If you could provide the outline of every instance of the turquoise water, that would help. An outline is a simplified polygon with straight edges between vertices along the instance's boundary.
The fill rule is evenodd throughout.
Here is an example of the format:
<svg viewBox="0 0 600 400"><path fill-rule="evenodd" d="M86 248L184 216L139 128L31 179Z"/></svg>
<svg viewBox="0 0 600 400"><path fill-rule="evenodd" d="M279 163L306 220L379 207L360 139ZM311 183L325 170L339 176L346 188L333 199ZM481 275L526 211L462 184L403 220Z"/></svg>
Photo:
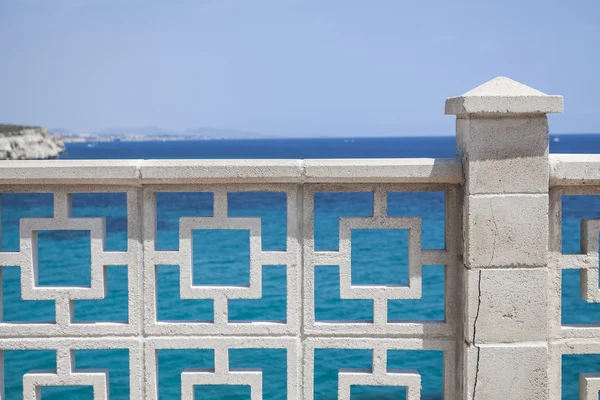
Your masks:
<svg viewBox="0 0 600 400"><path fill-rule="evenodd" d="M407 284L407 231L358 230L352 233L352 284ZM248 231L195 231L193 238L194 284L224 284L247 285L249 277ZM449 157L453 152L452 141L446 137L408 140L368 139L360 146L344 142L301 142L295 148L285 141L264 141L260 158L269 158L276 154L293 158L314 154L320 157L324 147L330 150L338 146L340 156L377 156L377 147L383 157L397 155ZM39 285L90 285L89 233L77 231L44 231L39 233ZM263 250L284 250L286 234L286 199L282 193L229 193L229 216L261 217ZM315 246L317 250L337 250L339 216L371 216L373 199L370 193L318 193L315 197ZM178 249L178 218L182 216L212 216L212 193L159 193L157 200L157 250ZM423 220L423 249L440 249L444 247L444 193L390 193L389 216L420 216ZM339 273L336 265L316 267L315 298L316 320L371 320L372 305L370 300L341 300L339 296ZM230 320L278 321L285 319L285 266L270 265L263 268L263 298L256 300L234 300L229 303ZM107 217L107 250L125 250L127 219L124 194L73 194L73 217ZM157 267L158 319L173 321L212 321L212 300L179 300L178 266ZM444 320L444 266L423 267L423 298L418 300L394 300L389 302L388 320ZM108 294L104 300L75 301L74 322L127 320L127 275L125 266L108 266ZM3 194L1 198L2 251L18 251L18 222L21 217L52 217L52 194ZM286 384L286 355L284 350L232 349L230 353L230 368L262 368L265 399L284 399ZM343 368L371 368L370 350L317 349L315 353L315 399L336 399L338 369ZM214 366L213 350L158 350L159 395L161 399L179 399L181 371L186 368L210 368ZM50 301L24 301L20 299L19 267L5 266L2 272L3 310L6 322L54 321L54 304ZM422 377L424 399L441 399L443 355L440 351L389 351L388 368L417 369ZM108 368L111 399L128 399L128 356L126 350L88 350L75 352L75 368L80 369ZM54 351L7 351L5 355L6 395L7 400L21 399L23 374L31 370L54 369ZM572 196L563 198L563 251L576 253L579 248L579 221L583 218L600 218L600 196ZM600 323L600 304L588 304L579 298L579 276L576 270L563 273L563 323ZM578 372L600 372L600 356L586 356L565 356L563 360L564 399L578 399ZM197 386L196 399L249 399L248 387ZM214 146L213 155L235 158L251 157L259 146L249 149L239 142L200 142L206 153ZM404 388L353 387L352 400L405 399ZM91 387L43 388L42 399L92 399ZM121 143L118 150L138 158L156 157L156 143ZM69 158L98 150L99 157L110 153L110 144L100 144L95 148L69 146ZM161 143L164 157L189 156L176 145ZM600 141L587 138L585 152L600 149ZM562 140L565 151L573 152L573 142Z"/></svg>

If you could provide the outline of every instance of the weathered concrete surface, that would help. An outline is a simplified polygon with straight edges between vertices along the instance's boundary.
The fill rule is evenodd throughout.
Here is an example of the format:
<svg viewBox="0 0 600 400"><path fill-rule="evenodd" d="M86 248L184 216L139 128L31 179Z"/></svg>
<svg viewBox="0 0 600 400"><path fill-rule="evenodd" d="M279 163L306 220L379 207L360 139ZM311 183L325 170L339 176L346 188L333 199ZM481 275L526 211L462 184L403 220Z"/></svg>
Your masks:
<svg viewBox="0 0 600 400"><path fill-rule="evenodd" d="M600 154L552 154L549 156L550 166L550 186L595 186L600 185Z"/></svg>
<svg viewBox="0 0 600 400"><path fill-rule="evenodd" d="M467 286L465 292L465 318L467 322L464 326L464 336L468 343L480 344L491 343L505 343L527 341L546 341L548 320L547 322L548 272L547 268L523 268L519 269L464 269L465 276L464 281Z"/></svg>
<svg viewBox="0 0 600 400"><path fill-rule="evenodd" d="M580 398L584 400L598 400L598 394L600 391L600 374L596 373L585 373L580 375Z"/></svg>
<svg viewBox="0 0 600 400"><path fill-rule="evenodd" d="M463 354L463 365L465 377L463 399L476 400L504 400L511 399L548 400L548 377L547 370L548 348L544 345L517 345L513 346L499 345L465 346Z"/></svg>
<svg viewBox="0 0 600 400"><path fill-rule="evenodd" d="M466 196L464 222L466 231L465 244L465 257L468 268L484 268L530 266L546 266L548 247L548 196L543 194L535 195L526 194L520 195L484 195Z"/></svg>
<svg viewBox="0 0 600 400"><path fill-rule="evenodd" d="M523 116L489 117L475 115L458 117L456 125L457 135L457 154L465 159L466 179L465 191L470 194L543 193L548 192L548 124L546 115Z"/></svg>
<svg viewBox="0 0 600 400"><path fill-rule="evenodd" d="M412 182L423 182L424 177L430 183L449 183L460 184L463 180L462 163L456 159L333 159L325 160L316 159L312 160L304 160L303 165L305 176L307 182L329 182L333 183L348 182L356 183L395 182L403 183Z"/></svg>
<svg viewBox="0 0 600 400"><path fill-rule="evenodd" d="M546 94L508 78L504 77L497 77L485 83L460 96L446 99L445 114L459 115L479 113L508 114L519 114L523 113L532 114L561 113L563 109L563 96L555 96Z"/></svg>
<svg viewBox="0 0 600 400"><path fill-rule="evenodd" d="M421 183L459 184L463 182L462 161L455 159L377 159L319 160L249 160L63 160L41 161L0 161L0 184L28 185L33 184L136 184L165 184L244 183Z"/></svg>
<svg viewBox="0 0 600 400"><path fill-rule="evenodd" d="M462 158L465 174L465 193L463 206L464 268L462 276L463 323L462 338L464 342L462 364L464 374L462 399L547 399L549 392L549 286L551 280L547 265L549 241L549 195L548 123L546 113L561 112L563 107L562 96L550 96L507 78L498 77L462 95L446 100L446 114L457 114L457 156Z"/></svg>
<svg viewBox="0 0 600 400"><path fill-rule="evenodd" d="M26 161L0 161L0 184L28 185L37 184L56 184L60 185L79 184L140 184L139 160L28 160Z"/></svg>

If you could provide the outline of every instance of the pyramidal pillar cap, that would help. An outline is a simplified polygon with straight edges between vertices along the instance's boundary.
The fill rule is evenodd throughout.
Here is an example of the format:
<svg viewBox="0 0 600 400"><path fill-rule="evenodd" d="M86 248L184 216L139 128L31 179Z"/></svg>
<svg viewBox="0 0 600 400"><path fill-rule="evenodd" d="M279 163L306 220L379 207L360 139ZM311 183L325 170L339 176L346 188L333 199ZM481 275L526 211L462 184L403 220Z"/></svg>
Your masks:
<svg viewBox="0 0 600 400"><path fill-rule="evenodd" d="M511 79L504 77L497 77L485 83L460 96L448 98L445 103L445 115L491 114L536 114L559 113L563 112L563 97L558 95L548 95Z"/></svg>

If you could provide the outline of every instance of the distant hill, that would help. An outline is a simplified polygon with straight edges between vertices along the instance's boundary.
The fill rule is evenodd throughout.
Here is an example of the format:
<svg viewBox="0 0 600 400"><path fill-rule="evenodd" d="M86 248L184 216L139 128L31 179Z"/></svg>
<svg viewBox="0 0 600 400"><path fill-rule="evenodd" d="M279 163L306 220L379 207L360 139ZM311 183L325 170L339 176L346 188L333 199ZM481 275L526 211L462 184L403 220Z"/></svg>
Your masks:
<svg viewBox="0 0 600 400"><path fill-rule="evenodd" d="M266 135L234 129L228 129L208 127L202 127L186 129L183 131L178 131L170 129L165 129L154 126L148 126L146 127L114 127L108 128L95 132L95 134L105 136L135 135L152 136L173 136L188 137L208 139L227 139L260 138L267 137Z"/></svg>
<svg viewBox="0 0 600 400"><path fill-rule="evenodd" d="M74 133L74 132L64 128L49 128L48 131L49 133L57 135L70 135Z"/></svg>
<svg viewBox="0 0 600 400"><path fill-rule="evenodd" d="M201 127L197 128L187 129L181 133L183 136L187 136L200 137L210 139L227 139L260 138L268 137L268 136L253 132L241 131L243 130L229 129L216 128L208 127Z"/></svg>
<svg viewBox="0 0 600 400"><path fill-rule="evenodd" d="M134 134L148 136L162 136L174 134L177 134L177 132L170 130L166 130L159 127L153 126L148 126L144 127L117 127L107 128L94 133L99 135L103 135L112 136Z"/></svg>
<svg viewBox="0 0 600 400"><path fill-rule="evenodd" d="M183 138L208 139L245 139L268 138L274 138L275 136L235 129L207 127L198 127L186 129L182 131L171 129L167 129L155 126L134 126L128 127L111 127L92 132L87 132L88 135L105 136L111 137L114 136L134 136L157 137L170 137L168 136ZM61 136L77 136L82 133L63 128L54 128L49 130L50 133Z"/></svg>

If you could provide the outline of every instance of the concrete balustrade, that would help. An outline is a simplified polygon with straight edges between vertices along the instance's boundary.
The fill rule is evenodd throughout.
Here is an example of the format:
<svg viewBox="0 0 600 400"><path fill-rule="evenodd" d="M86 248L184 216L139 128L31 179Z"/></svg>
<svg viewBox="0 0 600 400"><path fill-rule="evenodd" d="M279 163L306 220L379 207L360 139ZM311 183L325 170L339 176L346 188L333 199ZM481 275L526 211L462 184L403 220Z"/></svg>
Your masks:
<svg viewBox="0 0 600 400"><path fill-rule="evenodd" d="M185 370L181 377L183 398L193 398L193 384L250 384L252 400L266 394L260 371L230 371L228 348L279 348L287 351L287 399L317 399L314 390L314 354L318 348L367 349L374 353L370 371L339 371L339 398L349 399L351 385L407 386L407 399L421 398L422 378L417 370L390 370L386 364L389 350L436 350L444 352L444 399L561 399L562 354L600 354L600 325L565 326L561 321L561 278L563 269L580 269L582 300L598 303L599 220L583 221L581 254L563 254L561 244L561 196L573 194L600 194L600 156L549 155L549 132L547 114L563 111L562 97L547 95L507 78L496 78L458 97L446 100L446 114L456 115L456 159L272 160L0 161L0 192L55 193L55 218L22 219L20 252L0 251L0 266L22 266L22 298L49 298L56 301L56 323L0 323L0 361L2 350L29 349L57 349L57 371L24 376L26 398L39 398L40 385L88 384L94 387L95 398L106 398L107 373L76 373L71 364L73 349L125 348L130 352L130 399L157 399L157 350L162 349L215 349L215 371ZM94 288L55 288L45 291L35 286L35 230L40 229L84 229L93 230ZM250 287L197 288L191 280L191 233L195 229L250 229ZM402 287L383 285L364 287L351 285L351 229L407 229L409 233L409 285ZM227 216L228 192L281 191L287 198L287 234L285 251L262 251L260 220ZM78 192L127 192L128 244L127 252L106 252L102 246L105 241L99 219L71 219L70 196ZM373 192L373 216L340 219L339 251L316 251L314 244L314 197L317 192ZM73 322L73 300L104 297L101 266L116 260L129 266L128 322L80 324ZM156 251L156 194L162 192L214 192L214 217L183 217L180 222L178 251ZM388 192L443 192L445 196L445 249L428 251L421 248L422 222L418 216L388 217ZM315 269L317 265L340 266L340 298L373 300L373 322L315 320ZM262 297L262 265L286 265L286 320L239 322L228 320L228 300ZM181 298L214 300L214 321L157 321L156 265L179 264ZM444 264L445 317L443 321L389 321L387 301L422 298L422 265ZM580 374L581 399L598 398L599 370ZM7 373L0 364L0 398L4 398L3 376Z"/></svg>

